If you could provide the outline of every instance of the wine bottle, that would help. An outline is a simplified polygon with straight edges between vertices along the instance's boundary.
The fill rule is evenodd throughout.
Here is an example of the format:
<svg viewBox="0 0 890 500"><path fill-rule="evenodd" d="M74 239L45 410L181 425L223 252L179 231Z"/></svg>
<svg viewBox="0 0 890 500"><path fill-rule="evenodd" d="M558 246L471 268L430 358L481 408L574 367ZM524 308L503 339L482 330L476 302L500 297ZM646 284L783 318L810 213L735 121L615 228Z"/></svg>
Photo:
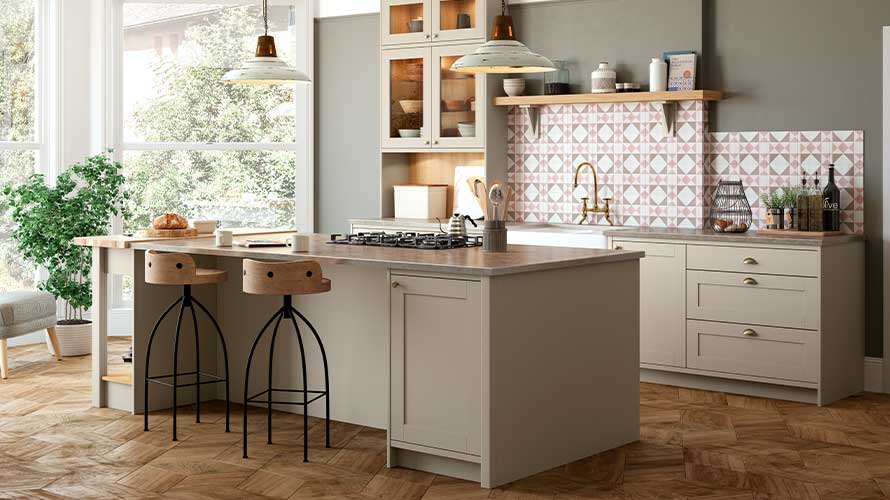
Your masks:
<svg viewBox="0 0 890 500"><path fill-rule="evenodd" d="M828 182L823 191L823 231L840 231L840 192L835 183L835 168L834 164L829 164L829 177Z"/></svg>
<svg viewBox="0 0 890 500"><path fill-rule="evenodd" d="M819 179L817 173L814 181L814 185L811 192L810 199L809 227L810 231L822 231L823 217L823 205L824 203L822 191L819 186Z"/></svg>
<svg viewBox="0 0 890 500"><path fill-rule="evenodd" d="M796 226L799 231L809 231L809 190L806 177L804 176L800 190L797 195L796 206L796 212L797 222Z"/></svg>

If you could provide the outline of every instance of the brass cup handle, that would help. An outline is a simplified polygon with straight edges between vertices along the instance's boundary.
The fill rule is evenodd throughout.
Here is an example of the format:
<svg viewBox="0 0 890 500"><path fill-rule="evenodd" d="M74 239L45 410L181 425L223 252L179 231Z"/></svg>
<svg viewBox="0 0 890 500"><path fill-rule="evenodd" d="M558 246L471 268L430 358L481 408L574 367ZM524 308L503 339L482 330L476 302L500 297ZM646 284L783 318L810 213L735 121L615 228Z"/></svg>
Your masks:
<svg viewBox="0 0 890 500"><path fill-rule="evenodd" d="M747 257L743 259L742 263L746 265L754 265L758 264L757 260L753 258L749 257Z"/></svg>
<svg viewBox="0 0 890 500"><path fill-rule="evenodd" d="M754 330L749 328L742 331L743 335L750 337L757 337L758 333Z"/></svg>
<svg viewBox="0 0 890 500"><path fill-rule="evenodd" d="M748 277L743 280L743 284L748 285L757 285L758 283L754 278Z"/></svg>
<svg viewBox="0 0 890 500"><path fill-rule="evenodd" d="M392 282L391 287L394 289L400 287L400 283L398 282Z"/></svg>
<svg viewBox="0 0 890 500"><path fill-rule="evenodd" d="M617 245L613 248L616 250L623 250L623 247L621 245Z"/></svg>

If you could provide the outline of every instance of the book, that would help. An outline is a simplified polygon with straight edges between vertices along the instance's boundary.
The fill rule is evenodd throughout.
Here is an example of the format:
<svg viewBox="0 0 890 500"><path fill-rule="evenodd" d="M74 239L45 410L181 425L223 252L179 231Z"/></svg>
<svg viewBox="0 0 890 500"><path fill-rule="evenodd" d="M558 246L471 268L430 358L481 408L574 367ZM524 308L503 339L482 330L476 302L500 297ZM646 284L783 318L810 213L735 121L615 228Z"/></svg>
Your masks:
<svg viewBox="0 0 890 500"><path fill-rule="evenodd" d="M696 53L670 54L668 64L668 91L694 90L696 86L695 84L696 78Z"/></svg>

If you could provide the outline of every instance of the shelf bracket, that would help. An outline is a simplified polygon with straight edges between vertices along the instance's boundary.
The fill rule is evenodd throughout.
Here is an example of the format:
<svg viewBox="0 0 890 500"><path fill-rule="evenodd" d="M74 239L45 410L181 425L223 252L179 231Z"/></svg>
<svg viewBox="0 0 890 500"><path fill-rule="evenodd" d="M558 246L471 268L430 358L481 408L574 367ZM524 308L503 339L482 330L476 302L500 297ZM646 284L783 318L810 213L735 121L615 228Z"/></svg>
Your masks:
<svg viewBox="0 0 890 500"><path fill-rule="evenodd" d="M676 137L676 124L677 102L659 101L652 103L660 108L660 113L661 123L665 136Z"/></svg>
<svg viewBox="0 0 890 500"><path fill-rule="evenodd" d="M520 105L519 107L524 110L525 113L529 120L531 129L532 136L535 140L539 138L540 127L540 106L536 105Z"/></svg>

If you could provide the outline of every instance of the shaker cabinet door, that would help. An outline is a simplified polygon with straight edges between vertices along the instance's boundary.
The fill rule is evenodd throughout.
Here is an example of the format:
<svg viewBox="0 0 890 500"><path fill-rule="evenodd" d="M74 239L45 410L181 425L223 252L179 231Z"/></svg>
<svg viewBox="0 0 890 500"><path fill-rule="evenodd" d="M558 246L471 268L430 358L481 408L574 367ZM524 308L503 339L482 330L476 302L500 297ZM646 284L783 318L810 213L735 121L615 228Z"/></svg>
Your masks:
<svg viewBox="0 0 890 500"><path fill-rule="evenodd" d="M393 275L391 279L391 344L390 355L391 383L390 440L478 456L481 452L481 331L482 321L480 282L412 276Z"/></svg>
<svg viewBox="0 0 890 500"><path fill-rule="evenodd" d="M431 147L432 113L431 56L431 48L407 48L382 51L382 101L381 146L387 148L429 149Z"/></svg>
<svg viewBox="0 0 890 500"><path fill-rule="evenodd" d="M685 302L686 244L668 244L625 241L617 241L612 245L616 249L620 249L646 252L645 256L640 262L640 363L678 367L686 367L686 307Z"/></svg>
<svg viewBox="0 0 890 500"><path fill-rule="evenodd" d="M431 41L433 28L432 15L432 0L382 0L381 5L381 45L385 45L422 43Z"/></svg>
<svg viewBox="0 0 890 500"><path fill-rule="evenodd" d="M481 74L459 73L450 70L452 64L464 55L472 52L480 45L474 44L432 47L432 90L433 148L483 148L485 144L485 76Z"/></svg>

